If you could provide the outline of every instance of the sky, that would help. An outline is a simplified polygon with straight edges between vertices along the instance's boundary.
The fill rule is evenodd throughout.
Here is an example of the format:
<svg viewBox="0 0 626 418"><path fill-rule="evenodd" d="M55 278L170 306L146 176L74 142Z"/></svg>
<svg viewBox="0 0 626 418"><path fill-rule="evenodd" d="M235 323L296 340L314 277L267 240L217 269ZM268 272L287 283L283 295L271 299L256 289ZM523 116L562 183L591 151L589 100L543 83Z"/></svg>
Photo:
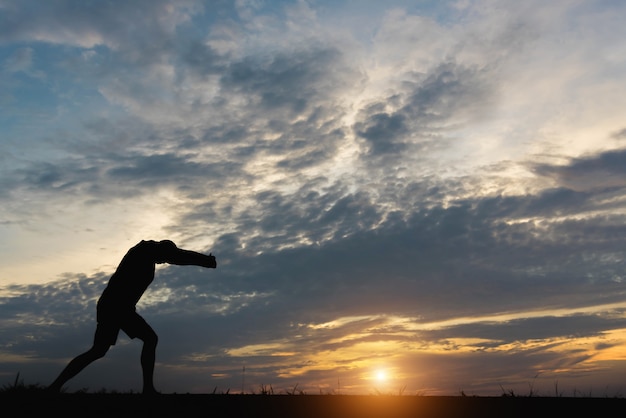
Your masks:
<svg viewBox="0 0 626 418"><path fill-rule="evenodd" d="M93 340L96 301L125 252L142 239L171 239L181 248L215 254L219 267L213 271L194 266L158 266L155 280L136 308L160 335L154 384L163 393L258 393L270 387L276 393L340 394L497 395L504 393L575 396L626 396L626 81L626 2L606 0L474 0L440 1L269 0L161 1L0 0L0 384L11 384L17 376L28 384L50 384L70 359L89 348ZM114 348L65 385L67 390L141 391L140 342L121 334Z"/></svg>

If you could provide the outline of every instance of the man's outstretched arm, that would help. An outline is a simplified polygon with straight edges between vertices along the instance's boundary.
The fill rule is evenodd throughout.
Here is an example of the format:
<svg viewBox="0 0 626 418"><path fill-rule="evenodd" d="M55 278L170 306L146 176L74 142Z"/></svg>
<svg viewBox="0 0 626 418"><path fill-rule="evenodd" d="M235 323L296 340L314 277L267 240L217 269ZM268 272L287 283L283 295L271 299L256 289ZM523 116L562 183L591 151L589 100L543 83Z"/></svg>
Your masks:
<svg viewBox="0 0 626 418"><path fill-rule="evenodd" d="M177 265L195 265L204 267L209 268L217 268L216 258L211 254L207 255L193 251L181 249L178 248L169 254L166 260L167 263Z"/></svg>

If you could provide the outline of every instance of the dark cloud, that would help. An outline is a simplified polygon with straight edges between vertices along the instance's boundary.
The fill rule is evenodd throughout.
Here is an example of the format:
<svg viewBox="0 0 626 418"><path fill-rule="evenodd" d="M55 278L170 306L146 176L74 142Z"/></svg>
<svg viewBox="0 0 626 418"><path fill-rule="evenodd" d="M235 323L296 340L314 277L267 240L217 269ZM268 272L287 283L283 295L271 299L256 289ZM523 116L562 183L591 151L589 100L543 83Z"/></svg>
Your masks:
<svg viewBox="0 0 626 418"><path fill-rule="evenodd" d="M457 326L452 326L432 331L422 331L423 339L434 341L449 338L482 338L494 341L495 346L513 343L519 341L544 340L548 341L564 338L579 338L599 335L606 331L624 328L625 323L617 311L612 314L616 316L603 316L595 314L579 314L557 317L547 314L541 317L516 319L508 321L487 321Z"/></svg>
<svg viewBox="0 0 626 418"><path fill-rule="evenodd" d="M248 57L241 61L231 63L226 73L222 78L222 85L226 88L231 89L246 98L253 107L262 109L269 115L277 111L287 111L288 117L311 112L313 106L318 105L321 100L328 99L331 94L336 94L337 90L345 88L346 79L354 74L349 69L343 62L344 58L337 49L326 47L311 47L306 49L294 51L288 55L280 53L265 57Z"/></svg>
<svg viewBox="0 0 626 418"><path fill-rule="evenodd" d="M449 315L451 310L458 309L457 313L514 309L527 309L544 304L562 306L580 303L582 293L589 297L597 285L596 303L617 301L621 292L608 299L600 288L618 290L620 283L613 281L618 273L619 258L598 270L586 261L613 247L620 241L621 219L602 219L601 223L590 220L549 221L550 217L563 215L569 206L551 192L525 198L490 198L460 201L446 208L414 209L413 215L407 219L384 215L368 195L321 194L302 190L302 195L286 196L276 192L265 192L257 196L256 217L250 212L237 220L242 233L229 235L218 241L231 258L231 269L246 265L245 271L238 272L232 283L249 283L242 278L253 273L256 290L266 292L276 288L278 304L281 295L303 295L298 306L284 309L306 312L321 304L334 307L327 316L336 315L340 305L343 315L356 315L393 309L436 317ZM242 250L242 238L251 230L259 231L255 238L245 239L246 249ZM247 252L264 251L258 258L243 255ZM541 222L515 221L526 218L543 218ZM293 248L275 252L270 250L282 245Z"/></svg>
<svg viewBox="0 0 626 418"><path fill-rule="evenodd" d="M137 182L143 185L149 185L176 184L182 186L189 182L194 182L204 179L208 180L225 177L236 165L229 163L220 163L208 164L193 162L194 155L182 156L171 154L153 154L153 155L129 157L118 160L115 166L108 169L106 175L114 181L122 181Z"/></svg>
<svg viewBox="0 0 626 418"><path fill-rule="evenodd" d="M617 149L604 152L599 154L570 159L566 165L558 166L547 164L536 164L531 166L534 172L540 175L552 178L564 186L577 190L602 189L612 189L617 187L622 188L626 185L624 178L626 171L626 150L622 149Z"/></svg>
<svg viewBox="0 0 626 418"><path fill-rule="evenodd" d="M51 205L60 200L67 200L71 197L76 198L80 193L80 199L102 199L133 195L150 195L156 188L171 187L186 195L207 195L221 184L226 184L232 178L245 178L241 163L227 160L212 162L197 162L198 156L194 154L143 154L119 153L115 151L96 159L86 158L68 158L51 162L33 162L6 174L15 181L7 181L3 188L6 197L10 198L12 193L27 190L48 195Z"/></svg>
<svg viewBox="0 0 626 418"><path fill-rule="evenodd" d="M69 191L78 187L86 182L97 180L99 173L97 167L82 167L74 161L66 161L66 164L60 165L53 163L40 162L32 164L30 167L18 170L18 175L22 177L18 184L43 190Z"/></svg>
<svg viewBox="0 0 626 418"><path fill-rule="evenodd" d="M610 136L614 138L617 139L625 139L626 137L626 128L623 129L618 131L617 131Z"/></svg>
<svg viewBox="0 0 626 418"><path fill-rule="evenodd" d="M406 125L407 121L405 116L401 114L395 114L391 115L387 113L378 112L370 116L366 124L356 126L359 135L369 141L372 145L371 152L377 154L391 152L398 152L403 150L405 144L394 139L398 137L402 138L409 130Z"/></svg>
<svg viewBox="0 0 626 418"><path fill-rule="evenodd" d="M440 137L450 125L458 126L467 122L468 116L478 117L485 114L485 107L489 105L494 88L487 80L489 71L478 68L471 68L451 62L445 62L434 67L426 74L409 74L410 79L402 85L401 92L389 97L383 102L376 102L362 109L354 128L358 136L366 140L367 153L375 156L406 151L408 146L418 146L411 152L417 152L427 144L444 140Z"/></svg>
<svg viewBox="0 0 626 418"><path fill-rule="evenodd" d="M170 26L177 12L183 12L193 3L181 2L175 9L166 1L145 1L139 0L118 5L106 3L87 3L79 1L69 1L58 3L40 4L36 1L14 2L6 2L3 6L3 13L0 22L0 41L28 41L32 40L74 44L89 47L103 43L115 48L144 51L143 57L148 57L155 52L154 48L166 44L174 26ZM140 45L144 48L135 48Z"/></svg>
<svg viewBox="0 0 626 418"><path fill-rule="evenodd" d="M180 55L181 62L177 65L177 69L184 73L178 74L182 81L186 76L185 72L190 72L195 75L202 77L209 75L220 74L226 70L223 57L213 50L211 47L197 39L191 39L184 42L177 49Z"/></svg>

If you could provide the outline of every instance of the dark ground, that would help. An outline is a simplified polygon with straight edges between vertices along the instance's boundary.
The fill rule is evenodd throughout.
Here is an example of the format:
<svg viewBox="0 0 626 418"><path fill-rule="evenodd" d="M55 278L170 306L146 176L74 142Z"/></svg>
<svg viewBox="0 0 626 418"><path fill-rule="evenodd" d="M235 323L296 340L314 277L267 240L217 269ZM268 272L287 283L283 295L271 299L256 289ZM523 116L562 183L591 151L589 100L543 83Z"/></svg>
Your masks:
<svg viewBox="0 0 626 418"><path fill-rule="evenodd" d="M145 397L139 394L92 394L86 393L51 395L39 393L7 393L0 394L3 410L11 413L3 416L26 417L105 417L109 418L132 417L173 417L177 418L190 417L234 418L245 417L296 418L302 417L329 418L367 418L371 417L384 418L426 417L431 418L466 417L488 418L533 417L604 416L621 416L626 409L626 399L616 398L517 397L401 396L303 395L216 395L176 394Z"/></svg>

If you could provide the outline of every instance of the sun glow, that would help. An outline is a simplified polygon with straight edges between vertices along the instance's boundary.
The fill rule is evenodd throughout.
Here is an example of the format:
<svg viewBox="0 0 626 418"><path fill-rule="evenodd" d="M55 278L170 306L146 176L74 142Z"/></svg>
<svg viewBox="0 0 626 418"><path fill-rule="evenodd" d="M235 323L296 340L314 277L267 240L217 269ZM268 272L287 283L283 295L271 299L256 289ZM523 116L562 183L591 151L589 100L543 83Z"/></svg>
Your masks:
<svg viewBox="0 0 626 418"><path fill-rule="evenodd" d="M388 373L385 369L379 369L375 371L374 375L374 379L379 383L386 383L388 379L389 378Z"/></svg>

